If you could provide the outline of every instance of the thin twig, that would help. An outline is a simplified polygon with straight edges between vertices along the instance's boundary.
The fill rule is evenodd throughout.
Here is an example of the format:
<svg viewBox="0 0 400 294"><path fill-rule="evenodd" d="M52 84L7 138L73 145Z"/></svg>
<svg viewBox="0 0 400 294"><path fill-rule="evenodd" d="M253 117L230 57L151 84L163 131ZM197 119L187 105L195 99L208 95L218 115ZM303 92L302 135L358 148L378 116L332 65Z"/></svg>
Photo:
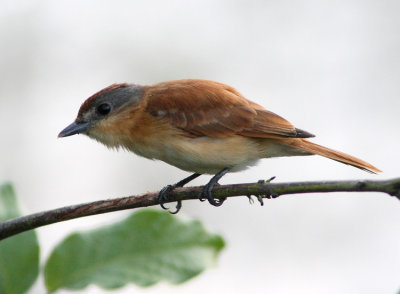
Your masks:
<svg viewBox="0 0 400 294"><path fill-rule="evenodd" d="M238 196L249 196L253 195L257 196L260 201L265 198L275 198L281 195L303 193L332 192L383 192L400 199L400 178L390 180L376 181L369 180L347 181L280 183L271 183L263 181L255 183L251 183L216 186L213 191L214 197L221 199ZM0 240L30 230L43 226L76 218L116 211L158 205L158 192L145 193L146 194L99 201L69 206L47 211L37 213L0 222ZM199 186L197 187L177 188L170 192L168 202L172 202L180 200L198 199L203 187Z"/></svg>

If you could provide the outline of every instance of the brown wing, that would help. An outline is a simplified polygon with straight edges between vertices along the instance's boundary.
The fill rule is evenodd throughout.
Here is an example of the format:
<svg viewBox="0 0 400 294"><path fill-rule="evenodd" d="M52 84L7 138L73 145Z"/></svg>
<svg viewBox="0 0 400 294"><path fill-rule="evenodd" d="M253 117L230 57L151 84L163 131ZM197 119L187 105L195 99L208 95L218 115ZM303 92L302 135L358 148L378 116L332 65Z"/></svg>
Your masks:
<svg viewBox="0 0 400 294"><path fill-rule="evenodd" d="M146 87L144 96L148 102L146 107L146 111L155 117L162 119L167 119L174 126L183 130L192 136L226 137L236 134L251 137L267 138L280 137L309 137L313 135L297 129L287 121L279 116L244 98L241 94L231 87L217 82L201 80L180 80L161 83L150 87Z"/></svg>

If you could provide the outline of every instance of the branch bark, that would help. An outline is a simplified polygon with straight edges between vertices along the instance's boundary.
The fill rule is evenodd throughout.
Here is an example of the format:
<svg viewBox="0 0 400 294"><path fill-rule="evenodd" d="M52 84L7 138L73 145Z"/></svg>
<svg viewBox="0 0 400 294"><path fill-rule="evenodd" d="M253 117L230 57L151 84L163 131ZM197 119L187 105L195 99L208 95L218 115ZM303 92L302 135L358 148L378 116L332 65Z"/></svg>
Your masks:
<svg viewBox="0 0 400 294"><path fill-rule="evenodd" d="M295 183L271 183L267 181L262 182L216 186L213 191L214 197L220 199L239 196L257 196L259 201L263 204L263 199L268 198L275 198L283 195L303 193L334 192L382 192L397 197L400 201L400 178L389 180L376 181L368 180L346 181L299 182ZM122 210L159 205L157 198L159 192L152 192L136 196L131 196L74 205L37 213L0 222L0 240L30 230L43 226L76 218ZM196 187L178 188L170 192L168 202L174 202L180 200L198 199L202 189L201 185Z"/></svg>

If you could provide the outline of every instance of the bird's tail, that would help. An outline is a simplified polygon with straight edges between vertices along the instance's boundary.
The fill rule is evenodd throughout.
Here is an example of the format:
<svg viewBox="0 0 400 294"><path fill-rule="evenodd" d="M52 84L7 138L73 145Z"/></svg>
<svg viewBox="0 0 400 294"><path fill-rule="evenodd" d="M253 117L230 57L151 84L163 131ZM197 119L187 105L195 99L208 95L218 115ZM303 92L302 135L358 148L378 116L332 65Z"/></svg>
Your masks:
<svg viewBox="0 0 400 294"><path fill-rule="evenodd" d="M311 142L305 139L296 139L290 141L289 145L296 148L307 152L312 154L316 154L322 156L338 161L345 164L351 165L353 166L371 173L378 173L382 171L366 162L357 158L338 151L333 150L328 148Z"/></svg>

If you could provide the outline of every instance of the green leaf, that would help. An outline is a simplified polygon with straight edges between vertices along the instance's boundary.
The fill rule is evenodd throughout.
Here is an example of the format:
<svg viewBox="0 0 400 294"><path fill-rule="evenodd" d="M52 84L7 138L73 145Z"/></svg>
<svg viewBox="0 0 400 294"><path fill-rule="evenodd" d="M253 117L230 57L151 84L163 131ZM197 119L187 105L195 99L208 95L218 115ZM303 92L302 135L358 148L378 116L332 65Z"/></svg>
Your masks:
<svg viewBox="0 0 400 294"><path fill-rule="evenodd" d="M92 283L107 289L112 289L121 287L130 282L143 286L150 286L162 280L175 284L183 282L197 275L206 268L213 265L219 252L224 246L224 241L220 236L207 233L199 221L184 222L177 217L163 211L149 210L142 210L133 214L124 221L105 227L86 232L72 234L54 249L45 266L45 282L49 292L53 292L60 288L81 289Z"/></svg>
<svg viewBox="0 0 400 294"><path fill-rule="evenodd" d="M6 239L0 242L0 293L14 294L25 293L32 285L38 277L39 269L39 247L37 237L35 231L29 231ZM0 221L16 217L20 215L14 190L10 183L0 185Z"/></svg>

